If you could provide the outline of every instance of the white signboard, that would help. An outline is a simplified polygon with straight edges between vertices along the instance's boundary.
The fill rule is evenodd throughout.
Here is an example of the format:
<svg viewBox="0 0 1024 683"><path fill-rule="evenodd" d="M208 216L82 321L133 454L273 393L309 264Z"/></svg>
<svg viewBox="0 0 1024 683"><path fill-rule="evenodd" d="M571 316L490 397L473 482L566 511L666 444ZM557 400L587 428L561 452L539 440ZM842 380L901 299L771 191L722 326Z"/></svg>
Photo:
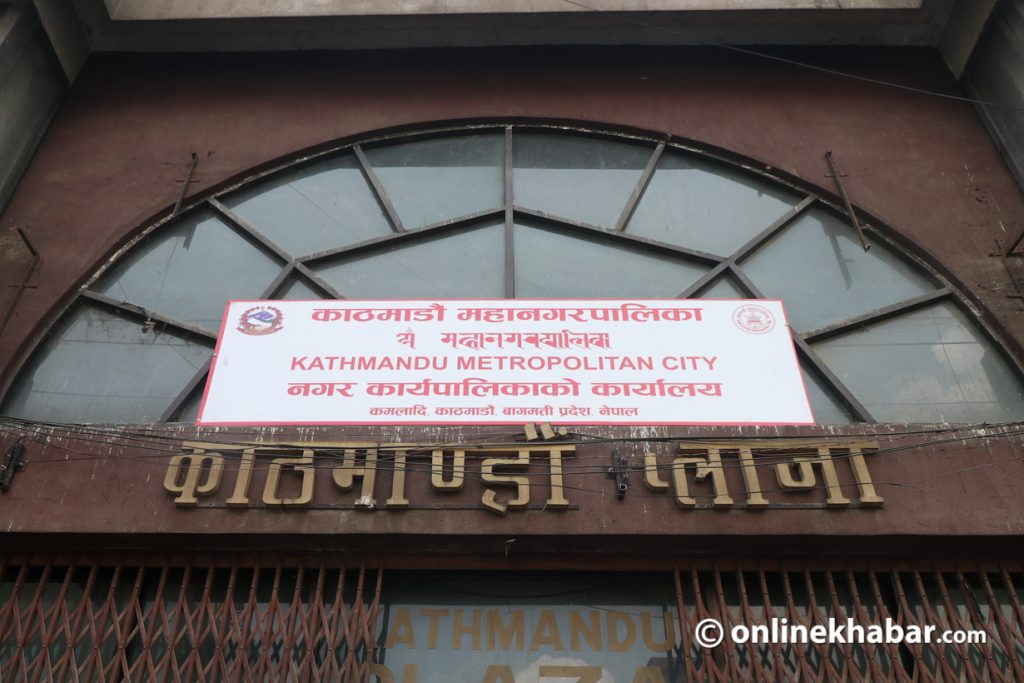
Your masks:
<svg viewBox="0 0 1024 683"><path fill-rule="evenodd" d="M516 300L322 301L233 301L228 304L198 422L209 425L449 424L517 424L551 421L561 424L700 425L811 424L813 420L781 301L755 300Z"/></svg>

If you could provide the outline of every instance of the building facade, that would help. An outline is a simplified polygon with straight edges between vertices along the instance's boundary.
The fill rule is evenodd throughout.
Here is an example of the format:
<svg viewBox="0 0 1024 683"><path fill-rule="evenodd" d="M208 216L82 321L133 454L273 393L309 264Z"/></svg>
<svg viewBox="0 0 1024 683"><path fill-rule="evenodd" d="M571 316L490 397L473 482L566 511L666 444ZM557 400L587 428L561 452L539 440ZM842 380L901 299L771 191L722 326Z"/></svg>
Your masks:
<svg viewBox="0 0 1024 683"><path fill-rule="evenodd" d="M10 6L0 16L22 47L9 47L9 101L39 105L11 116L29 133L11 134L5 179L2 362L0 680L330 680L423 681L1018 680L1024 676L1021 429L1024 401L1019 243L1024 202L1014 171L1019 104L1005 98L1020 68L1008 56L1020 3L868 3L868 9L667 7L621 14L538 7L346 15L240 16L213 3L207 17L125 2L78 2L70 15L49 3ZM549 299L781 299L816 426L617 425L541 412L480 424L407 425L400 419L345 426L203 426L195 424L227 300L356 300ZM830 618L870 626L961 632L973 642L772 642L702 642L701 625L823 627ZM701 356L697 342L680 336L679 358ZM770 402L771 367L760 384Z"/></svg>

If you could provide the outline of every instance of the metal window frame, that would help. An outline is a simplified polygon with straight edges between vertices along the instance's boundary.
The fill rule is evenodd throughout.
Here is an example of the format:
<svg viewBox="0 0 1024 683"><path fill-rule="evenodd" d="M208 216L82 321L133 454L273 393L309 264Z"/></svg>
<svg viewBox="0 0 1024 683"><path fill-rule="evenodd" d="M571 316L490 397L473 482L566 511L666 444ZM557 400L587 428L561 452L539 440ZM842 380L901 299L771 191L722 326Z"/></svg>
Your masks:
<svg viewBox="0 0 1024 683"><path fill-rule="evenodd" d="M186 200L179 209L142 227L135 236L95 268L75 295L53 313L45 329L19 357L0 388L0 394L5 400L27 363L65 314L81 302L102 306L128 318L156 324L171 331L206 342L215 342L216 334L192 324L112 298L90 289L126 254L169 223L198 211L209 211L267 255L282 263L281 271L259 298L271 299L295 279L330 298L342 299L346 297L310 269L317 264L475 227L500 218L504 221L504 277L506 298L515 298L514 226L517 222L590 238L711 267L708 272L677 295L676 299L696 296L723 277L731 277L750 298L766 298L740 269L739 262L813 207L844 218L841 199L747 159L689 141L630 129L599 128L589 124L527 121L495 121L389 131L331 145L313 153L293 155L261 171ZM680 152L720 164L802 197L798 204L726 257L629 234L628 225L666 150ZM306 255L292 255L222 203L220 199L275 176L348 153L353 154L366 183L391 227L392 234ZM516 131L559 133L647 146L652 152L614 227L608 229L516 205L514 190L513 151ZM412 229L404 226L363 148L463 135L490 131L504 136L504 205ZM791 335L805 368L815 375L855 422L876 422L870 413L813 351L813 344L929 305L951 300L976 326L1013 369L1019 382L1024 383L1024 365L980 315L980 307L929 262L893 239L886 227L857 208L864 218L864 229L894 255L925 274L937 286L934 291L816 329ZM209 368L207 364L195 374L161 416L161 423L175 420L202 385Z"/></svg>

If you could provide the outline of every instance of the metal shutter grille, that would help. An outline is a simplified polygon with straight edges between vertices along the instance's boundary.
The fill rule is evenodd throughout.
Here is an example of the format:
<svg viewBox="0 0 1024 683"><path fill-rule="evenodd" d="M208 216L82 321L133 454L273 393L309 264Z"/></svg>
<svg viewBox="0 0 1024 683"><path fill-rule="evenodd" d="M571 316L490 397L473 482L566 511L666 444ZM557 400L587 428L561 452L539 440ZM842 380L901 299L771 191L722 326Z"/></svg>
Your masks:
<svg viewBox="0 0 1024 683"><path fill-rule="evenodd" d="M33 560L0 562L0 683L52 681L376 681L377 643L388 592L381 567L338 567L316 561L210 562L171 560ZM669 681L1024 681L1024 615L1020 590L1024 583L1022 567L993 565L932 568L912 565L855 569L788 564L767 569L754 564L731 569L718 564L666 570L665 585L675 594L682 635L672 652ZM902 627L931 625L943 630L984 631L987 644L734 644L728 638L715 649L699 647L692 638L697 624L712 617L727 626L766 624L772 617L808 627L850 617L863 627L891 620Z"/></svg>
<svg viewBox="0 0 1024 683"><path fill-rule="evenodd" d="M296 568L276 565L222 567L76 564L4 565L0 609L0 681L338 681L354 683L367 682L376 645L375 633L382 580L380 569Z"/></svg>

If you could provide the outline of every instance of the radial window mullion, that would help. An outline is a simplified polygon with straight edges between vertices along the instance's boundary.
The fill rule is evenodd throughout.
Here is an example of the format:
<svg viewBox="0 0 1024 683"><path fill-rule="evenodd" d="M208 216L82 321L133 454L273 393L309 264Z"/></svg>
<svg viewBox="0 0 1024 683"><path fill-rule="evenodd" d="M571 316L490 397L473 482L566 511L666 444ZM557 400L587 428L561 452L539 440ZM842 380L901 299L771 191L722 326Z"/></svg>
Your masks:
<svg viewBox="0 0 1024 683"><path fill-rule="evenodd" d="M426 234L435 232L440 233L459 230L463 228L471 227L490 218L504 217L503 209L469 216L435 225L427 226L368 240L354 244L320 252L301 257L295 260L301 265L319 265L323 262L337 258L351 256L364 252L401 244L407 241L414 241L421 238Z"/></svg>
<svg viewBox="0 0 1024 683"><path fill-rule="evenodd" d="M855 329L885 320L943 300L953 294L948 288L942 288L934 292L900 302L842 321L820 328L804 332L799 335L809 343L813 343L846 333Z"/></svg>
<svg viewBox="0 0 1024 683"><path fill-rule="evenodd" d="M559 229L552 224L518 220L515 227L518 256L516 263L517 294L522 297L593 298L666 298L704 274L708 266L677 254L630 243L619 235L601 231ZM618 243L615 249L608 248L608 241ZM571 264L586 264L574 269Z"/></svg>
<svg viewBox="0 0 1024 683"><path fill-rule="evenodd" d="M268 300L275 299L284 288L287 281L295 269L295 262L290 262L284 267L275 279L264 291L259 297L259 299Z"/></svg>
<svg viewBox="0 0 1024 683"><path fill-rule="evenodd" d="M870 423L875 421L871 414L867 409L835 374L817 355L805 341L794 334L793 339L797 352L804 361L811 365L811 371L817 373L818 377L826 383L829 388L842 402L844 406L857 421Z"/></svg>
<svg viewBox="0 0 1024 683"><path fill-rule="evenodd" d="M501 263L505 232L503 220L495 220L455 230L436 230L420 232L412 239L388 243L387 247L347 254L318 262L312 269L315 274L348 297L357 299L430 298L501 298L504 294L505 277Z"/></svg>
<svg viewBox="0 0 1024 683"><path fill-rule="evenodd" d="M84 290L80 293L81 297L95 303L114 309L137 319L142 323L155 323L185 335L198 337L204 340L216 341L217 333L206 329L142 307L110 297L101 293L90 290Z"/></svg>
<svg viewBox="0 0 1024 683"><path fill-rule="evenodd" d="M690 286L693 293L686 296L676 298L721 299L741 299L750 296L740 286L732 276L730 272L724 272L719 270L716 277L700 279L703 283L700 287ZM716 290L720 291L712 297L711 295Z"/></svg>
<svg viewBox="0 0 1024 683"><path fill-rule="evenodd" d="M799 203L769 226L748 241L729 257L729 261L735 263L739 262L767 241L782 229L788 226L808 210L818 199L817 195L811 194L802 199Z"/></svg>
<svg viewBox="0 0 1024 683"><path fill-rule="evenodd" d="M319 289L323 293L334 299L345 299L346 297L327 282L321 278L303 263L296 263L295 269L301 276L300 280L305 281L315 289Z"/></svg>
<svg viewBox="0 0 1024 683"><path fill-rule="evenodd" d="M504 191L504 270L505 278L504 282L505 298L510 299L515 298L515 263L514 240L514 176L513 153L514 147L513 128L509 126L504 129L504 164L503 169Z"/></svg>
<svg viewBox="0 0 1024 683"><path fill-rule="evenodd" d="M521 221L533 222L544 225L563 229L568 233L573 233L582 236L644 251L677 257L709 266L716 265L722 262L721 257L711 254L614 231L595 226L577 222L521 207L514 207L514 217Z"/></svg>
<svg viewBox="0 0 1024 683"><path fill-rule="evenodd" d="M402 228L406 230L447 221L503 207L503 132L491 130L470 130L458 135L442 134L409 139L380 142L360 148L386 199L393 208Z"/></svg>
<svg viewBox="0 0 1024 683"><path fill-rule="evenodd" d="M650 182L659 160L664 152L665 146L665 142L660 142L653 151L638 182L625 206L614 227L615 231L620 232L624 231L637 206Z"/></svg>
<svg viewBox="0 0 1024 683"><path fill-rule="evenodd" d="M678 299L686 299L693 298L697 295L713 285L713 283L719 280L723 273L731 272L729 261L725 261L716 265L714 268L704 275L698 280L674 297Z"/></svg>
<svg viewBox="0 0 1024 683"><path fill-rule="evenodd" d="M723 264L727 269L730 275L735 278L737 282L740 286L750 298L758 299L762 299L766 298L742 271L737 265L730 260Z"/></svg>
<svg viewBox="0 0 1024 683"><path fill-rule="evenodd" d="M405 232L402 222L390 200L385 189L374 171L361 146L355 144L353 150L359 162L360 167L376 198L387 217L393 231L398 233Z"/></svg>
<svg viewBox="0 0 1024 683"><path fill-rule="evenodd" d="M605 229L614 228L637 185L651 156L651 142L597 136L561 131L543 131L518 129L514 153L516 205L583 224L597 225Z"/></svg>
<svg viewBox="0 0 1024 683"><path fill-rule="evenodd" d="M237 229L242 231L252 240L275 255L279 259L287 264L293 257L287 252L245 220L215 198L210 198L207 202L219 215L227 220Z"/></svg>

